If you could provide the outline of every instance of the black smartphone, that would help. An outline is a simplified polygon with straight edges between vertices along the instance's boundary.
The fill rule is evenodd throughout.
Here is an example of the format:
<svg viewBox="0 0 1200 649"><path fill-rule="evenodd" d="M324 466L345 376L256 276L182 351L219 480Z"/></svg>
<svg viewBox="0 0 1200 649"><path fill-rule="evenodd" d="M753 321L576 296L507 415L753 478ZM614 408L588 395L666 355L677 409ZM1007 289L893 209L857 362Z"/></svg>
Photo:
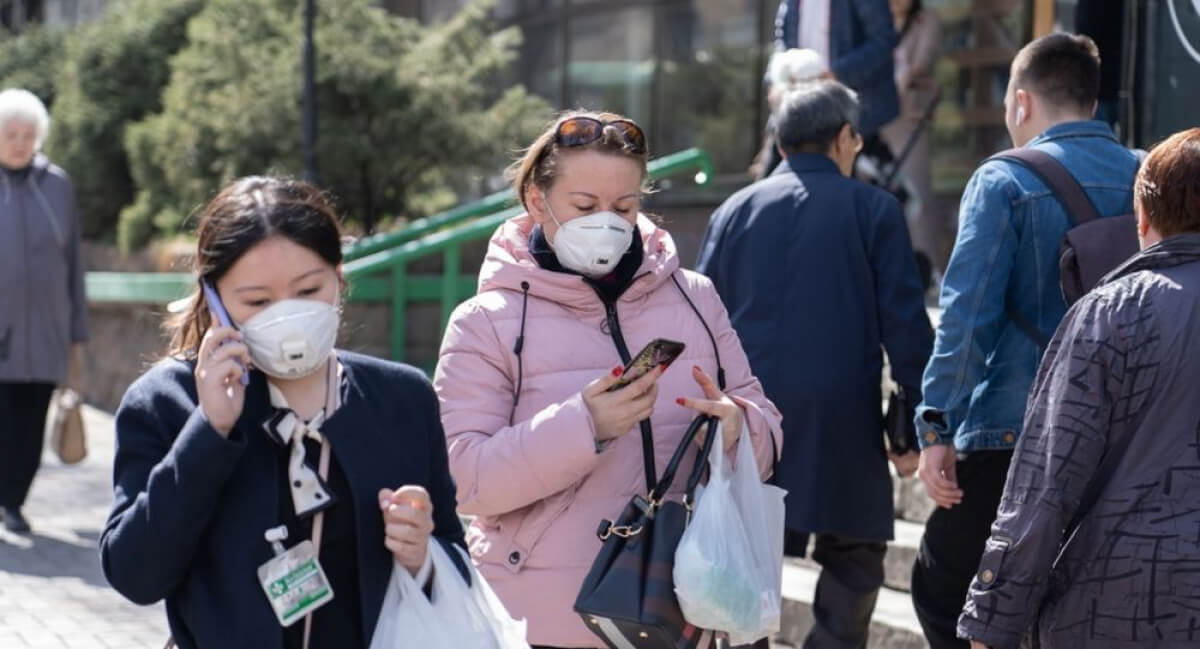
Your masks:
<svg viewBox="0 0 1200 649"><path fill-rule="evenodd" d="M685 348L685 343L660 338L651 341L635 356L625 368L617 383L607 390L610 392L618 390L646 375L656 367L660 365L670 365L681 355Z"/></svg>

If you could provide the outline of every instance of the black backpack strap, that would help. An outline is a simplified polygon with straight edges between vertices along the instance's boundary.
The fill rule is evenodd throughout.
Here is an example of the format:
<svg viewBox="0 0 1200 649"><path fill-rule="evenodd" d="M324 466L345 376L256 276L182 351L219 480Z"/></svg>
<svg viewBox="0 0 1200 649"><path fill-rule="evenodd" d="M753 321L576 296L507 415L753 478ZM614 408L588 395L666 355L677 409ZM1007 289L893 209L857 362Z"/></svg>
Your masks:
<svg viewBox="0 0 1200 649"><path fill-rule="evenodd" d="M1100 214L1086 192L1065 166L1048 153L1032 147L1022 147L1005 150L995 155L988 160L1003 160L1020 165L1034 173L1050 190L1065 210L1071 228L1075 227L1099 218ZM1005 311L1009 319L1028 337L1042 348L1047 347L1050 341L1028 317L1018 311L1010 301L1006 300Z"/></svg>

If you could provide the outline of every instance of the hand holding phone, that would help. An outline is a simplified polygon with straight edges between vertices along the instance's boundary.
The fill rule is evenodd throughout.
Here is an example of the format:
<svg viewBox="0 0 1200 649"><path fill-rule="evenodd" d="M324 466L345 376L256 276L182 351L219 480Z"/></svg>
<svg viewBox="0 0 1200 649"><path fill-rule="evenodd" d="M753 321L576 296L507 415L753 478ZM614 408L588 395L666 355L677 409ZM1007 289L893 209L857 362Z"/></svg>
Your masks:
<svg viewBox="0 0 1200 649"><path fill-rule="evenodd" d="M208 304L214 317L222 327L233 327L232 321L223 305L218 293L208 282L202 282L202 289L204 293L206 303ZM249 385L249 375L247 369L243 364L239 362L243 370L240 381L243 386ZM222 345L227 344L223 341Z"/></svg>
<svg viewBox="0 0 1200 649"><path fill-rule="evenodd" d="M657 382L668 365L676 359L683 350L684 344L660 339L652 342L644 349L625 367L617 367L608 375L601 377L584 388L581 395L591 417L596 441L602 444L622 436L634 429L637 423L652 416L658 393Z"/></svg>
<svg viewBox="0 0 1200 649"><path fill-rule="evenodd" d="M614 392L623 388L660 366L668 366L680 356L686 347L684 343L661 338L651 340L625 367L618 381L606 391Z"/></svg>
<svg viewBox="0 0 1200 649"><path fill-rule="evenodd" d="M197 351L194 373L199 409L212 428L221 435L227 437L231 433L242 413L245 401L247 377L245 369L249 362L248 348L241 342L241 334L233 328L212 326L204 334ZM213 308L213 315L217 320L228 319L227 314L222 316Z"/></svg>

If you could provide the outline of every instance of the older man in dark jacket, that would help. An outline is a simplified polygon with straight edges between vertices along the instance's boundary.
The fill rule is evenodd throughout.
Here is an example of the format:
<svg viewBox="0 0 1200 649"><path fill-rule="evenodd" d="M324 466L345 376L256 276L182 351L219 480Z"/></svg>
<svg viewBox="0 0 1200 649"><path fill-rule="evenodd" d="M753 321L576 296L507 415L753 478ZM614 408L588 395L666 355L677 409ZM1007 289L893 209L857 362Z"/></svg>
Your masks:
<svg viewBox="0 0 1200 649"><path fill-rule="evenodd" d="M1070 310L1043 359L993 528L958 624L958 636L972 640L973 647L1016 648L1030 631L1043 648L1200 647L1200 401L1200 346L1195 335L1200 329L1200 129L1192 129L1168 138L1148 156L1134 186L1143 250Z"/></svg>
<svg viewBox="0 0 1200 649"><path fill-rule="evenodd" d="M784 416L785 445L775 481L790 491L787 501L787 554L804 555L810 533L817 535L814 558L823 565L814 604L816 623L804 647L863 647L882 577L885 543L893 534L892 492L882 429L881 380L884 347L890 357L893 377L917 403L922 369L932 348L932 332L903 215L896 200L882 190L848 178L861 138L857 133L858 105L854 92L835 81L817 81L784 97L774 117L781 149L787 160L772 175L732 196L713 214L696 268L712 278L727 307L755 373ZM899 460L902 474L915 469L914 454Z"/></svg>

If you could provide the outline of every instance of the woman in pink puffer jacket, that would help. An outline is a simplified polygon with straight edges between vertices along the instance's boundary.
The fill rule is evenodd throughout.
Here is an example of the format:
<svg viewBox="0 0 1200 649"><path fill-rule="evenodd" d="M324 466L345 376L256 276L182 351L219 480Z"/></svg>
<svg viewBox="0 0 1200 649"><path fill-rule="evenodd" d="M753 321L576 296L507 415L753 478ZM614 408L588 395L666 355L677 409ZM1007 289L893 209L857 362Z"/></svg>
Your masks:
<svg viewBox="0 0 1200 649"><path fill-rule="evenodd" d="M528 213L504 223L494 235L480 274L478 295L457 308L447 328L435 379L461 513L477 516L468 534L472 557L512 615L529 620L529 639L534 646L602 647L572 608L577 592L601 544L595 532L601 519L616 517L634 494L646 494L643 444L649 441L658 475L699 411L720 416L728 453L741 434L749 434L758 466L766 478L781 443L780 415L753 375L721 301L707 278L681 269L671 236L639 212L648 159L644 136L637 124L613 114L573 113L558 120L531 148L517 167L514 181ZM687 344L680 359L615 392L608 392L625 361L656 337ZM724 393L713 378L724 370ZM695 449L683 461L689 467L695 460Z"/></svg>

